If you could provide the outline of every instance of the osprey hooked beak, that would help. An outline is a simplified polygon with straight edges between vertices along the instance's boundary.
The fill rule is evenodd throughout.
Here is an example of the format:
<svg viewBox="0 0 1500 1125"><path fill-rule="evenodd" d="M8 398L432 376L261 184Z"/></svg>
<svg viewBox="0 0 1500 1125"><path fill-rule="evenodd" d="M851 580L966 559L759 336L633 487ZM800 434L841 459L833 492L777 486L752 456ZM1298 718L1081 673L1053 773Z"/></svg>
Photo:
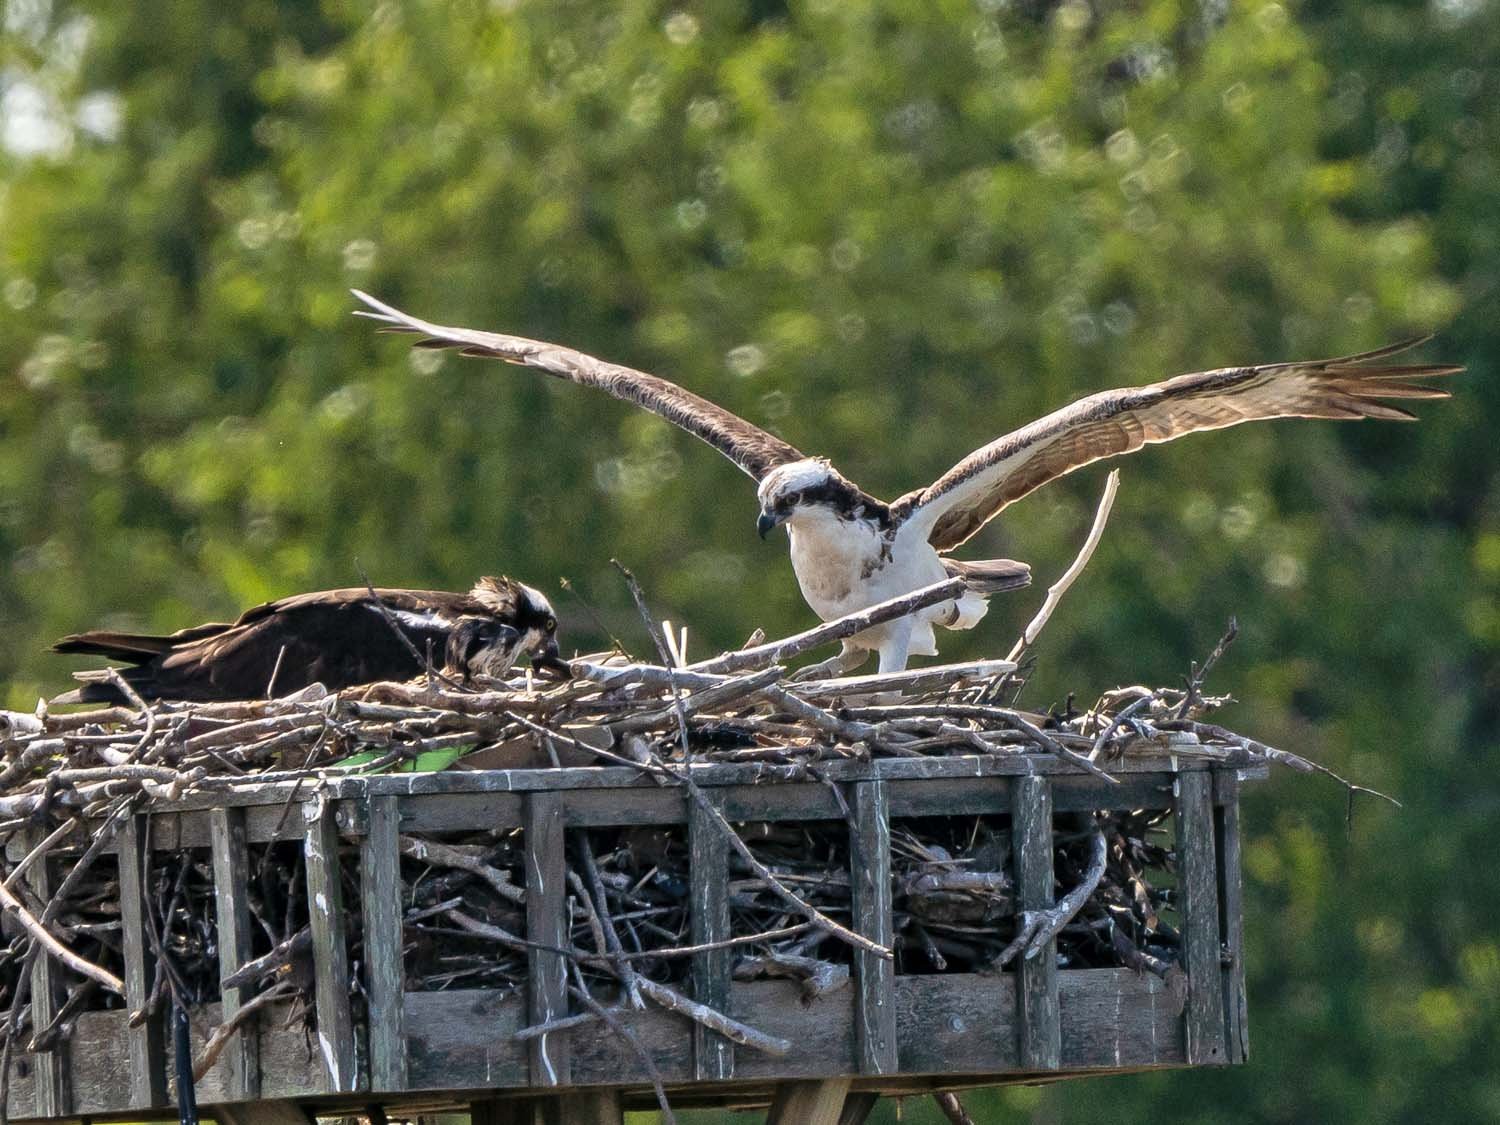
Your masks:
<svg viewBox="0 0 1500 1125"><path fill-rule="evenodd" d="M572 678L571 669L568 663L560 658L558 646L555 638L549 637L543 647L533 657L531 662L532 670L538 673L548 672L560 679L567 680Z"/></svg>
<svg viewBox="0 0 1500 1125"><path fill-rule="evenodd" d="M760 538L764 540L771 531L785 522L789 514L779 514L762 511L757 521L757 530Z"/></svg>

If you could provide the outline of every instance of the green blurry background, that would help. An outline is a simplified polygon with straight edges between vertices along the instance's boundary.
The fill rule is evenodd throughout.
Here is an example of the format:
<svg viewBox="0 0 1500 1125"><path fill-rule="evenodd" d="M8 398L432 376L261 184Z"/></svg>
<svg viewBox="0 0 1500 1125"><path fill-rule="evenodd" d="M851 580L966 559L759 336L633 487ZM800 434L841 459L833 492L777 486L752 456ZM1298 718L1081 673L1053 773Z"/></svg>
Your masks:
<svg viewBox="0 0 1500 1125"><path fill-rule="evenodd" d="M1361 804L1350 827L1338 788L1293 775L1257 787L1247 803L1252 1065L1238 1070L1093 1081L971 1098L982 1121L1419 1122L1500 1120L1500 927L1497 916L1500 526L1495 425L1500 419L1500 7L1490 0L1358 4L1040 0L421 3L6 0L0 65L0 703L21 708L65 687L71 665L44 650L58 634L102 624L169 630L288 592L359 581L463 588L480 572L509 571L553 592L564 575L628 644L643 641L610 555L634 567L659 613L690 624L697 653L809 624L781 543L756 540L752 487L712 450L625 406L498 365L412 353L348 315L355 285L433 318L556 340L672 377L760 422L888 497L929 480L979 443L1085 392L1215 365L1335 354L1437 329L1423 357L1469 364L1453 402L1426 405L1422 425L1282 423L1200 437L1131 457L1105 545L1042 639L1033 705L1129 682L1172 683L1237 613L1243 632L1214 685L1240 697L1225 721L1402 797L1405 811ZM1017 505L967 553L1028 558L1040 588L997 604L980 630L948 635L945 656L1003 653L1084 534L1103 475L1094 469ZM584 649L606 640L579 600L558 592L567 640Z"/></svg>

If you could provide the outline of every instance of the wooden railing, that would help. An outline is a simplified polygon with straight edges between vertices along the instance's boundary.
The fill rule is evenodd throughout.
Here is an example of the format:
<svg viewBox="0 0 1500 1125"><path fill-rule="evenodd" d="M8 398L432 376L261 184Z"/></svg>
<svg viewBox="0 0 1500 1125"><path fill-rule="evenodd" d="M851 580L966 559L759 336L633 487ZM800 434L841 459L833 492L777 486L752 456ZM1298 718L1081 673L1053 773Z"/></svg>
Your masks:
<svg viewBox="0 0 1500 1125"><path fill-rule="evenodd" d="M568 1013L564 956L551 950L568 944L564 831L571 827L684 824L689 848L692 943L709 945L729 937L729 845L710 815L675 788L625 768L429 774L330 779L317 788L265 785L156 808L130 821L117 837L127 1000L133 1009L145 1004L154 971L143 906L144 849L208 848L216 886L220 978L229 978L250 955L249 848L274 840L302 840L313 938L316 1041L308 1052L301 1031L263 1017L257 1030L238 1033L196 1089L202 1106L296 1101L348 1106L421 1100L459 1104L492 1094L612 1088L633 1099L650 1093L649 1079L637 1054L608 1034L556 1031L516 1043L515 1031ZM804 1007L791 981L733 982L727 949L694 954L690 982L698 999L796 1046L780 1059L736 1046L713 1031L656 1008L623 1016L668 1086L692 1105L765 1096L796 1100L798 1080L849 1079L855 1091L893 1093L1091 1073L1242 1062L1247 1051L1240 880L1239 785L1249 775L1197 757L1129 759L1115 768L1117 785L1045 759L996 756L825 763L813 781L777 767L719 765L696 768L693 776L730 822L849 820L853 930L884 946L893 941L890 823L896 817L1009 815L1020 907L1032 911L1053 904L1053 816L1097 809L1174 809L1186 993L1130 969L1059 970L1052 945L1003 974L898 975L891 959L856 950L851 986ZM523 828L529 985L524 996L485 991L405 992L399 836L507 827ZM124 1011L83 1013L71 1041L56 1051L13 1057L9 1109L13 1121L146 1110L167 1105L172 1046L160 1019L129 1026ZM340 842L357 843L366 1019L354 1019L344 864L353 856ZM228 988L198 1015L195 1040L251 998L244 989ZM57 969L39 957L31 978L40 1021L55 1012ZM45 899L53 874L42 862L29 875Z"/></svg>

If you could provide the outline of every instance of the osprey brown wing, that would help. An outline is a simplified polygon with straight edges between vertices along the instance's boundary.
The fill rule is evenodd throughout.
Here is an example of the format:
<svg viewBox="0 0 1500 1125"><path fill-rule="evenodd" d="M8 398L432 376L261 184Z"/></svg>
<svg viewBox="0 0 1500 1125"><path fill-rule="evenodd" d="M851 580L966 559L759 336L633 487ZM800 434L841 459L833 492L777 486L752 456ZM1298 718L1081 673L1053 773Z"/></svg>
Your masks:
<svg viewBox="0 0 1500 1125"><path fill-rule="evenodd" d="M594 387L618 399L647 409L716 448L757 482L775 466L803 459L803 454L794 447L728 411L667 380L557 345L514 336L435 324L410 316L357 289L351 292L376 311L356 313L381 322L392 330L424 335L417 347L457 349L461 355L493 358L533 368L580 385Z"/></svg>
<svg viewBox="0 0 1500 1125"><path fill-rule="evenodd" d="M892 506L893 521L920 520L928 524L928 540L937 550L949 550L963 543L1006 506L1045 483L1095 461L1199 431L1223 428L1249 421L1289 417L1412 420L1416 416L1381 399L1448 398L1448 391L1411 381L1455 374L1463 369L1454 365L1374 364L1426 341L1424 337L1363 353L1327 360L1221 369L1182 375L1145 387L1111 390L1087 397L976 450L927 488L905 495Z"/></svg>
<svg viewBox="0 0 1500 1125"><path fill-rule="evenodd" d="M98 655L132 664L119 673L146 699L218 700L259 698L272 687L281 692L295 691L317 680L334 691L350 685L410 677L422 671L423 663L398 636L390 620L379 610L367 587L352 587L295 595L248 609L233 624L211 623L161 637L101 631L73 635L58 642L53 651ZM379 588L374 592L391 613L405 615L399 626L419 652L430 645L436 661L442 662L448 637L457 620L466 614L515 616L515 584L509 580L483 579L471 593ZM86 686L59 698L58 702L120 702L118 689L98 673L79 673Z"/></svg>

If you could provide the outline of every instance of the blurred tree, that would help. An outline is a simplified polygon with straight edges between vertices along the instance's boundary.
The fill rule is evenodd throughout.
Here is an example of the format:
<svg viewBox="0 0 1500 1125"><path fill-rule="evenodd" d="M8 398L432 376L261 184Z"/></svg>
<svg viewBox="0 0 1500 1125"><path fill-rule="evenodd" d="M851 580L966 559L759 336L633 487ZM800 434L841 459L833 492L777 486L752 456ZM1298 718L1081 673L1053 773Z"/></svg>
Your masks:
<svg viewBox="0 0 1500 1125"><path fill-rule="evenodd" d="M1481 862L1495 818L1500 551L1496 522L1497 316L1497 12L1463 0L1305 9L1273 3L854 2L650 4L147 2L126 5L9 0L0 45L0 543L0 680L13 707L61 687L68 665L40 651L60 633L103 622L168 629L297 589L356 581L461 586L488 569L515 572L550 590L564 574L627 642L641 635L607 559L628 561L663 614L691 623L699 652L809 623L782 549L755 540L750 486L714 453L634 410L512 369L415 353L347 316L354 284L432 318L558 340L674 378L774 429L890 497L926 481L983 441L1086 392L1205 366L1353 350L1460 319L1432 354L1476 369L1421 427L1287 423L1201 437L1132 457L1106 545L1044 636L1033 704L1130 680L1171 681L1236 612L1246 629L1217 682L1244 700L1232 721L1406 798L1404 813L1360 806L1347 834L1339 794L1302 780L1273 782L1250 805L1255 1065L1237 1072L1141 1078L977 1098L987 1113L1132 1121L1471 1120L1498 1114L1496 876ZM1090 516L1100 473L1083 473L1017 506L970 551L1030 559L1042 585L1066 563ZM944 648L955 657L1006 647L1035 600L1026 595ZM607 643L586 611L562 596L567 638L584 648Z"/></svg>

